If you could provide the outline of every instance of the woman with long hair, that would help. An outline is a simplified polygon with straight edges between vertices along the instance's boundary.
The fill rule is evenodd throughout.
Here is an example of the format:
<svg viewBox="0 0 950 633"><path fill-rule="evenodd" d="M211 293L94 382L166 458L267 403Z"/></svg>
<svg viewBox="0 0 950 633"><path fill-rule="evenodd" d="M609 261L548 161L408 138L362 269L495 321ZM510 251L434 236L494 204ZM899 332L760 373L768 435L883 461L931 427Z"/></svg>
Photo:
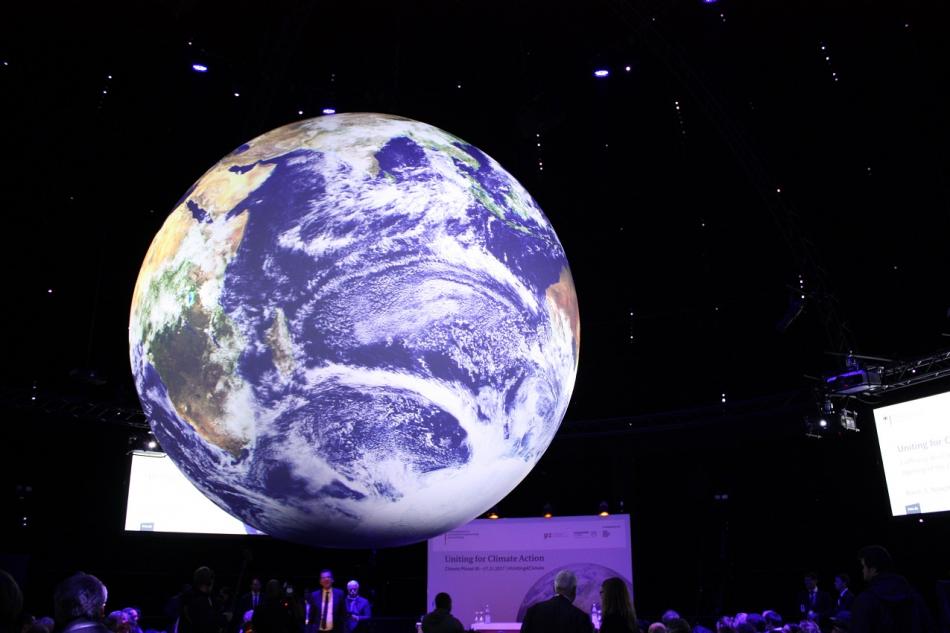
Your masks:
<svg viewBox="0 0 950 633"><path fill-rule="evenodd" d="M600 592L601 596L602 618L600 633L638 633L638 628L635 611L625 581L617 576L605 580L602 584Z"/></svg>

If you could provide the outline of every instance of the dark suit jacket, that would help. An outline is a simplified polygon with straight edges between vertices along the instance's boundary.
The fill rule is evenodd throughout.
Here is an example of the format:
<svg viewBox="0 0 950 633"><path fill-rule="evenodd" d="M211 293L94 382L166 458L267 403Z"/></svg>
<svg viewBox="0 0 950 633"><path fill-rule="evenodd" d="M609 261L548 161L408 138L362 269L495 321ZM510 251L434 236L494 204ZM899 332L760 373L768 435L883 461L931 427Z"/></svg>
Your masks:
<svg viewBox="0 0 950 633"><path fill-rule="evenodd" d="M181 601L181 610L177 628L178 633L219 633L227 622L225 616L221 614L214 603L211 595L192 588L189 592L183 593Z"/></svg>
<svg viewBox="0 0 950 633"><path fill-rule="evenodd" d="M239 597L236 608L236 612L239 612L242 616L245 612L254 608L251 591L247 593L243 594ZM258 603L263 602L263 593L259 591L258 598Z"/></svg>
<svg viewBox="0 0 950 633"><path fill-rule="evenodd" d="M332 631L342 633L345 631L345 624L348 616L346 610L345 595L342 589L332 588L333 610L333 626ZM313 592L308 597L308 601L310 605L309 621L308 632L315 632L319 630L321 616L323 589L321 588Z"/></svg>
<svg viewBox="0 0 950 633"><path fill-rule="evenodd" d="M232 631L239 631L243 625L243 618L245 613L254 608L251 591L239 596L235 604L229 629ZM258 603L263 602L263 592L259 592L258 597Z"/></svg>
<svg viewBox="0 0 950 633"><path fill-rule="evenodd" d="M573 605L571 601L560 595L556 595L551 599L537 603L528 608L521 626L522 633L592 633L593 627L590 617L584 612Z"/></svg>
<svg viewBox="0 0 950 633"><path fill-rule="evenodd" d="M802 591L799 595L798 600L801 612L804 616L809 611L813 611L821 618L825 618L831 615L834 610L833 607L834 603L828 593L819 589L816 593L814 604L812 604L807 591Z"/></svg>
<svg viewBox="0 0 950 633"><path fill-rule="evenodd" d="M848 587L838 596L835 612L846 611L851 611L855 599L855 595Z"/></svg>
<svg viewBox="0 0 950 633"><path fill-rule="evenodd" d="M365 598L361 596L357 596L352 600L348 596L344 597L347 613L345 632L349 633L354 631L361 622L371 617L371 607L369 601ZM353 615L357 615L358 619L354 622Z"/></svg>

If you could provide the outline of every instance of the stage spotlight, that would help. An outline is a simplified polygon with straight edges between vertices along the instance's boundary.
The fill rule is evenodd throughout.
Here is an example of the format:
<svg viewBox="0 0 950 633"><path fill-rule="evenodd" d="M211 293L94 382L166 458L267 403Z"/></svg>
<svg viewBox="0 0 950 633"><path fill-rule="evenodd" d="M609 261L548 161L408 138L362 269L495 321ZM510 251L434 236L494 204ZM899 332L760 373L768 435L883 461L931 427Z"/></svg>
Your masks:
<svg viewBox="0 0 950 633"><path fill-rule="evenodd" d="M327 107L322 109L322 114L327 115L331 115L336 113L336 109Z"/></svg>
<svg viewBox="0 0 950 633"><path fill-rule="evenodd" d="M543 507L543 518L550 519L553 515L553 506L549 503L545 503Z"/></svg>
<svg viewBox="0 0 950 633"><path fill-rule="evenodd" d="M805 430L805 435L810 438L819 439L826 435L829 427L827 418L821 417L812 417L808 416L803 419Z"/></svg>
<svg viewBox="0 0 950 633"><path fill-rule="evenodd" d="M841 409L839 416L839 423L843 430L857 432L859 431L856 423L857 413L851 410L845 409Z"/></svg>
<svg viewBox="0 0 950 633"><path fill-rule="evenodd" d="M144 447L146 451L157 452L161 451L161 448L153 432L149 431L146 435L144 439Z"/></svg>
<svg viewBox="0 0 950 633"><path fill-rule="evenodd" d="M827 416L831 416L834 412L835 408L833 403L830 399L826 397L822 404L822 409L823 417Z"/></svg>
<svg viewBox="0 0 950 633"><path fill-rule="evenodd" d="M609 516L609 505L606 501L602 501L599 505L599 516L604 517Z"/></svg>
<svg viewBox="0 0 950 633"><path fill-rule="evenodd" d="M496 520L500 518L498 514L493 510L488 513L487 518L492 520Z"/></svg>
<svg viewBox="0 0 950 633"><path fill-rule="evenodd" d="M594 76L598 78L604 78L608 76L609 76L609 70L605 69L598 69L594 71Z"/></svg>
<svg viewBox="0 0 950 633"><path fill-rule="evenodd" d="M208 71L208 67L202 64L200 64L196 63L192 65L192 69L197 72L206 72Z"/></svg>

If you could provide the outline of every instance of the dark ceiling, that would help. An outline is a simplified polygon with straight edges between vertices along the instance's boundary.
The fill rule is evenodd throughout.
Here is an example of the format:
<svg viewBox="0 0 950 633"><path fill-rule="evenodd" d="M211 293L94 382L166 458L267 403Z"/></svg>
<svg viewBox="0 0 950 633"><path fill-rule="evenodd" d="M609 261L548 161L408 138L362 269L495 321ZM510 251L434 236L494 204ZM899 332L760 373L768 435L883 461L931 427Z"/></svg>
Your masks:
<svg viewBox="0 0 950 633"><path fill-rule="evenodd" d="M133 283L150 240L185 189L224 154L258 134L322 110L391 112L428 122L462 137L499 160L538 199L566 247L581 303L582 347L578 380L568 420L584 421L714 405L811 388L808 378L841 366L846 351L898 359L926 355L948 346L948 223L948 48L946 7L940 3L716 2L463 2L215 4L193 2L57 7L35 4L5 11L0 47L7 248L8 384L60 385L75 370L103 378L99 396L136 406L128 362L126 327ZM798 311L800 275L806 298Z"/></svg>

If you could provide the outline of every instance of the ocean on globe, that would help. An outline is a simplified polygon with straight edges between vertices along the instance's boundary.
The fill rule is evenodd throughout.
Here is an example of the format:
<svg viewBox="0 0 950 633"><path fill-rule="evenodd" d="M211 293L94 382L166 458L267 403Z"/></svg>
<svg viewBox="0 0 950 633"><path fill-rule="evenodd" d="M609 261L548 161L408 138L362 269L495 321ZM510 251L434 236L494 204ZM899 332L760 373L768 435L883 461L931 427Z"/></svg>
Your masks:
<svg viewBox="0 0 950 633"><path fill-rule="evenodd" d="M171 213L148 249L133 294L129 333L131 365L143 408L162 447L188 479L216 504L240 520L277 538L323 547L387 547L421 541L466 523L496 504L527 475L553 439L570 401L578 363L579 318L576 294L565 253L549 221L526 190L492 158L458 138L431 125L391 115L352 112L286 124L239 147L199 178Z"/></svg>

